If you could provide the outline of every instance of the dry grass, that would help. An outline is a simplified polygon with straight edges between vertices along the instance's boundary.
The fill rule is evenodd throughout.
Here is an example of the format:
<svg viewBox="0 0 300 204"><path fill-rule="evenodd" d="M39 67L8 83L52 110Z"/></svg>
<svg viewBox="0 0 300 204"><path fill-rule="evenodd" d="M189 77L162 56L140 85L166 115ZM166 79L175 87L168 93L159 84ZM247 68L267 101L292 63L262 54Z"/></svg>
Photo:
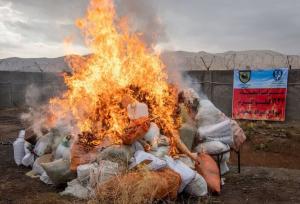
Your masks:
<svg viewBox="0 0 300 204"><path fill-rule="evenodd" d="M124 175L115 177L112 179L97 187L96 194L96 198L89 203L95 204L102 203L125 204L145 204L158 202L159 200L166 199L176 199L179 186L181 182L178 174L169 169L164 169L159 171L154 171L140 170L137 172L131 172Z"/></svg>

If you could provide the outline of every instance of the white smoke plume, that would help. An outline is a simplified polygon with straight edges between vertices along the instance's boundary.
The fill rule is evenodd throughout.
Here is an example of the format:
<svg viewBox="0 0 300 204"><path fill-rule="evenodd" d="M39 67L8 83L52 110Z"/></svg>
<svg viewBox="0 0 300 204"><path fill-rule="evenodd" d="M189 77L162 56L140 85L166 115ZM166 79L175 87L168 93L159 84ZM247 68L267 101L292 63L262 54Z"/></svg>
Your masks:
<svg viewBox="0 0 300 204"><path fill-rule="evenodd" d="M168 41L168 37L166 32L166 28L162 21L159 18L157 5L154 4L155 1L147 0L116 0L117 10L119 17L127 17L130 29L134 32L142 33L141 39L149 46L154 47L157 43L164 42Z"/></svg>

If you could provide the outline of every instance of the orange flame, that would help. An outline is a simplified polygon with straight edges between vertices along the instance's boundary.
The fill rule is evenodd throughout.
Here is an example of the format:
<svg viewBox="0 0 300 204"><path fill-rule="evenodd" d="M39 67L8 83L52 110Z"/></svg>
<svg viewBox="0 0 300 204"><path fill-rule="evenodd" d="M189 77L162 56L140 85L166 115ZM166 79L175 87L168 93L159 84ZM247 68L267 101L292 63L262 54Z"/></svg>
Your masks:
<svg viewBox="0 0 300 204"><path fill-rule="evenodd" d="M116 142L120 142L119 138L123 133L129 122L126 111L119 105L124 95L128 94L139 101L147 103L149 108L150 118L156 118L155 121L166 135L170 135L171 130L178 128L178 119L173 115L176 108L176 90L167 83L167 75L164 69L164 65L160 59L159 55L154 53L146 47L144 43L139 39L139 34L129 32L126 20L117 18L113 2L112 0L91 0L85 17L76 21L77 28L80 28L85 38L86 45L88 46L93 54L83 60L76 61L76 65L72 67L74 73L70 76L64 76L68 89L61 98L54 98L50 100L51 122L55 121L62 117L66 117L70 114L81 132L92 132L100 142L105 137L110 137Z"/></svg>

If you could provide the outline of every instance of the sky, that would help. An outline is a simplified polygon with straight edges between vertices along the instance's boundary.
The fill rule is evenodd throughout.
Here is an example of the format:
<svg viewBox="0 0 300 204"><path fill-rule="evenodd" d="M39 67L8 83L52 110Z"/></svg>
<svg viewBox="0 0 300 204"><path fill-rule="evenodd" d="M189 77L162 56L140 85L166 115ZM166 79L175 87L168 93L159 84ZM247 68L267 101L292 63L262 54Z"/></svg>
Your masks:
<svg viewBox="0 0 300 204"><path fill-rule="evenodd" d="M295 54L300 55L300 0L295 0L115 0L117 9L120 16L127 15L132 19L132 23L136 30L146 33L145 38L146 42L157 43L162 49L190 51L194 52L203 51L217 53L231 50L235 51L246 50L272 50L287 54ZM74 25L75 20L83 16L89 0L0 0L0 58L15 57L57 57L66 54L63 42L66 37L73 36L75 40L74 49L75 53L83 54L88 52L84 45L80 32ZM150 39L151 31L160 35L158 39Z"/></svg>

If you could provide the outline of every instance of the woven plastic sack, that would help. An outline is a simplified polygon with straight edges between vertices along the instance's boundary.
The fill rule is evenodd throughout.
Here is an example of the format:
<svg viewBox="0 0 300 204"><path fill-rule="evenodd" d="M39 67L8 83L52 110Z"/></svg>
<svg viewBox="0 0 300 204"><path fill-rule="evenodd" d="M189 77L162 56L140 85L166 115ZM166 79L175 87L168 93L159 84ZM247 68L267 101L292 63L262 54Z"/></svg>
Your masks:
<svg viewBox="0 0 300 204"><path fill-rule="evenodd" d="M143 117L148 117L149 115L148 107L145 103L141 103L137 102L138 103L129 104L127 108L128 116L131 120L135 120Z"/></svg>
<svg viewBox="0 0 300 204"><path fill-rule="evenodd" d="M109 161L103 160L101 161L100 161L98 165L95 165L91 166L89 174L90 180L90 186L93 190L97 185L99 185L105 182L111 178L116 176L122 171L122 167L117 163Z"/></svg>
<svg viewBox="0 0 300 204"><path fill-rule="evenodd" d="M232 145L233 143L233 134L231 126L231 123L229 119L227 119L217 124L215 124L206 126L202 126L198 128L199 140L202 141L219 141L225 144Z"/></svg>
<svg viewBox="0 0 300 204"><path fill-rule="evenodd" d="M24 138L25 134L25 130L21 130L19 133L18 138L14 141L13 145L14 153L14 158L15 162L18 166L22 164L22 160L25 155L24 145L25 141Z"/></svg>
<svg viewBox="0 0 300 204"><path fill-rule="evenodd" d="M220 186L220 182L219 169L217 165L217 164L212 157L207 154L203 153L200 153L198 157L199 163L195 164L197 172L204 178L207 183L208 187L214 192L220 193L221 189Z"/></svg>
<svg viewBox="0 0 300 204"><path fill-rule="evenodd" d="M143 151L138 151L134 153L133 161L130 165L129 168L131 169L140 164L144 162L146 162L149 164L146 164L149 170L157 170L166 167L167 163L164 160L160 159L149 153L147 153Z"/></svg>
<svg viewBox="0 0 300 204"><path fill-rule="evenodd" d="M89 196L89 190L83 186L82 185L78 180L79 179L75 179L67 183L68 185L66 189L62 192L61 191L60 195L67 196L72 196L76 197L80 199L87 199Z"/></svg>
<svg viewBox="0 0 300 204"><path fill-rule="evenodd" d="M196 174L195 171L194 171L181 161L179 160L175 160L172 158L168 156L165 156L164 159L166 162L168 167L179 174L181 177L181 184L179 189L179 193L181 193L186 186L187 185L193 180Z"/></svg>
<svg viewBox="0 0 300 204"><path fill-rule="evenodd" d="M208 191L207 186L207 184L205 180L200 174L196 173L196 175L194 179L188 184L184 190L187 193L192 196L199 197L207 195Z"/></svg>
<svg viewBox="0 0 300 204"><path fill-rule="evenodd" d="M246 135L245 135L243 130L238 124L235 120L231 120L231 124L233 133L233 136L234 142L232 146L236 151L238 151L243 143L244 143L246 139Z"/></svg>
<svg viewBox="0 0 300 204"><path fill-rule="evenodd" d="M76 176L77 175L72 172L71 172L69 167L70 163L68 161L61 159L51 162L47 163L41 163L41 165L44 169L47 174L53 183L57 185L61 184L66 183L71 180L75 178Z"/></svg>
<svg viewBox="0 0 300 204"><path fill-rule="evenodd" d="M136 119L131 121L128 128L126 128L125 133L121 136L122 140L125 145L130 145L137 141L138 140L144 137L144 136L148 131L150 126L150 122L148 117L141 117L143 118Z"/></svg>
<svg viewBox="0 0 300 204"><path fill-rule="evenodd" d="M33 147L32 144L29 143L25 141L24 146L25 155L22 160L22 164L27 167L32 166L34 163L35 157L33 153L32 152Z"/></svg>
<svg viewBox="0 0 300 204"><path fill-rule="evenodd" d="M45 171L43 167L42 168L41 163L46 163L51 162L52 158L52 154L46 154L36 159L33 165L33 166L32 170L35 175L42 175Z"/></svg>
<svg viewBox="0 0 300 204"><path fill-rule="evenodd" d="M151 146L151 149L155 151L158 147L158 141L160 136L160 132L159 128L155 123L151 122L150 125L150 126L147 132L144 136L143 139L148 142Z"/></svg>
<svg viewBox="0 0 300 204"><path fill-rule="evenodd" d="M96 149L95 149L88 151L85 149L83 145L76 143L74 143L71 147L70 154L71 152L70 158L71 156L70 170L75 172L76 170L77 172L77 167L80 165L86 164L92 162L96 160Z"/></svg>
<svg viewBox="0 0 300 204"><path fill-rule="evenodd" d="M39 138L35 146L34 151L37 156L41 156L45 154L51 153L52 148L51 145L52 147L53 138L53 134L54 133L50 132L49 133Z"/></svg>

